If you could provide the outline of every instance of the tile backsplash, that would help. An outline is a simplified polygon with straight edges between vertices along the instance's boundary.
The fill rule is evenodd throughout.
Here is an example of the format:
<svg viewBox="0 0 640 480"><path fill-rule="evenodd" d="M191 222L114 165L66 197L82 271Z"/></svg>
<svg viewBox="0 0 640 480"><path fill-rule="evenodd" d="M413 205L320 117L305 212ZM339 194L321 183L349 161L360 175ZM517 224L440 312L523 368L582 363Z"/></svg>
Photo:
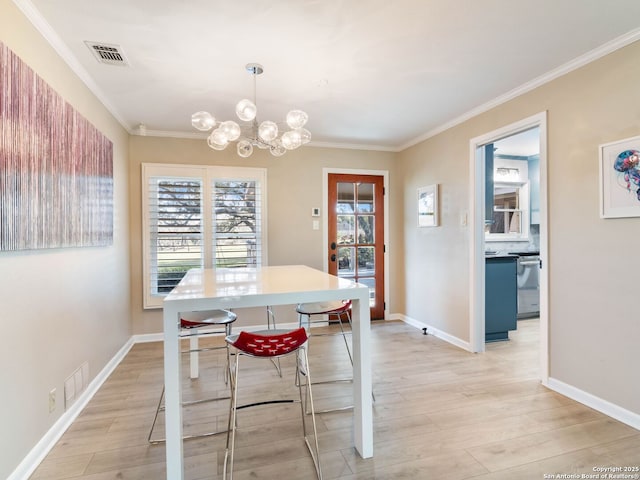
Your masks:
<svg viewBox="0 0 640 480"><path fill-rule="evenodd" d="M499 253L504 253L518 251L539 251L539 224L532 224L530 227L530 239L527 241L499 241L501 242L489 241L485 242L485 251L495 251Z"/></svg>

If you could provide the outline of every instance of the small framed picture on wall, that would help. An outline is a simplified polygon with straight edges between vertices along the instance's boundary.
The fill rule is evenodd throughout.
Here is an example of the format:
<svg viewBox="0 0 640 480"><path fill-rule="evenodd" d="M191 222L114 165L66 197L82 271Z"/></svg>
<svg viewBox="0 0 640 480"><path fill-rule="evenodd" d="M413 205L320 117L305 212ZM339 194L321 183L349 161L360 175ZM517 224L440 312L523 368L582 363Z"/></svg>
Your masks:
<svg viewBox="0 0 640 480"><path fill-rule="evenodd" d="M434 184L427 186L418 188L418 227L433 227L439 225L438 204L438 184Z"/></svg>

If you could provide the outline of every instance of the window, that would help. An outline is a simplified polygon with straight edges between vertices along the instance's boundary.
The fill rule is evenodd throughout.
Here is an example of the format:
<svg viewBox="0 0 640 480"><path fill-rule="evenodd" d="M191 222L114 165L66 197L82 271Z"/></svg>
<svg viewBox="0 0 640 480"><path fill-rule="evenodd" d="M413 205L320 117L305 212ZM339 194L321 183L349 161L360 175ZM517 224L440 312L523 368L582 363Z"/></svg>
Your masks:
<svg viewBox="0 0 640 480"><path fill-rule="evenodd" d="M491 222L485 223L485 236L486 240L495 241L508 241L527 240L529 233L529 194L528 183L494 183L493 208Z"/></svg>
<svg viewBox="0 0 640 480"><path fill-rule="evenodd" d="M162 298L177 285L190 268L262 266L265 254L266 169L251 168L209 167L170 165L143 164L143 266L144 308L162 307Z"/></svg>

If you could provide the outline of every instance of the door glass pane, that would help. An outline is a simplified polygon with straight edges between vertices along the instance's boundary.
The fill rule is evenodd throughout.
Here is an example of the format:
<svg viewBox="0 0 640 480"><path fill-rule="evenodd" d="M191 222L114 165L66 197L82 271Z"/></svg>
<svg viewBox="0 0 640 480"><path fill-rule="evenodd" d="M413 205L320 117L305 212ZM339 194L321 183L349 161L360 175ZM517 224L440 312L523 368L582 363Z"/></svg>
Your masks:
<svg viewBox="0 0 640 480"><path fill-rule="evenodd" d="M355 244L355 215L337 215L337 239L339 245L350 244Z"/></svg>
<svg viewBox="0 0 640 480"><path fill-rule="evenodd" d="M374 215L359 215L358 218L358 244L372 244L375 242L374 237L374 231L375 219Z"/></svg>
<svg viewBox="0 0 640 480"><path fill-rule="evenodd" d="M375 305L375 278L359 278L357 281L362 284L367 286L369 289L370 307L374 307Z"/></svg>
<svg viewBox="0 0 640 480"><path fill-rule="evenodd" d="M355 196L354 192L355 186L353 183L346 183L338 182L337 185L337 202L336 209L337 213L353 213L355 210L354 206L355 200Z"/></svg>
<svg viewBox="0 0 640 480"><path fill-rule="evenodd" d="M359 213L370 213L374 212L374 184L368 183L362 183L358 185L358 197L357 208Z"/></svg>
<svg viewBox="0 0 640 480"><path fill-rule="evenodd" d="M339 247L338 250L338 276L344 277L347 276L355 276L355 247Z"/></svg>
<svg viewBox="0 0 640 480"><path fill-rule="evenodd" d="M375 247L357 247L358 251L358 259L357 263L358 269L358 276L375 275L375 259L374 255Z"/></svg>

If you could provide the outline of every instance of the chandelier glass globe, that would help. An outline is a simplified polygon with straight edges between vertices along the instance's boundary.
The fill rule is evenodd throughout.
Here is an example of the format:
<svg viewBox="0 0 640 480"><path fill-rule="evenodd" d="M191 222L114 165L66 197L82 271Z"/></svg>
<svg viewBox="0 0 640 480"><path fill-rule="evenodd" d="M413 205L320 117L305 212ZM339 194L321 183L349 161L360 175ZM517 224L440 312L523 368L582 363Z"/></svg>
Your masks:
<svg viewBox="0 0 640 480"><path fill-rule="evenodd" d="M291 130L284 133L282 137L282 145L288 150L293 150L301 146L302 142L300 133L296 130Z"/></svg>
<svg viewBox="0 0 640 480"><path fill-rule="evenodd" d="M208 146L216 150L221 150L225 149L228 143L228 140L226 136L223 131L218 128L213 131L207 139Z"/></svg>
<svg viewBox="0 0 640 480"><path fill-rule="evenodd" d="M246 122L254 120L256 116L257 112L257 108L254 103L247 99L242 99L236 106L236 113L239 119Z"/></svg>
<svg viewBox="0 0 640 480"><path fill-rule="evenodd" d="M215 126L216 121L214 117L208 112L204 111L200 111L192 114L192 126L201 131L208 131Z"/></svg>
<svg viewBox="0 0 640 480"><path fill-rule="evenodd" d="M301 145L304 145L310 142L311 138L311 134L308 129L303 128L297 129L298 134L299 133L301 141Z"/></svg>
<svg viewBox="0 0 640 480"><path fill-rule="evenodd" d="M260 125L258 131L260 138L266 142L271 142L277 137L278 133L278 127L276 123L272 121L263 121Z"/></svg>
<svg viewBox="0 0 640 480"><path fill-rule="evenodd" d="M286 120L287 124L291 129L295 129L302 128L306 123L308 119L308 115L304 111L298 110L291 110L287 115Z"/></svg>
<svg viewBox="0 0 640 480"><path fill-rule="evenodd" d="M239 156L245 158L249 157L252 153L253 151L253 147L250 141L246 140L242 140L237 143L237 152Z"/></svg>
<svg viewBox="0 0 640 480"><path fill-rule="evenodd" d="M236 141L240 137L241 133L241 128L236 122L232 121L226 121L222 122L219 128L223 131L226 136L228 141Z"/></svg>

